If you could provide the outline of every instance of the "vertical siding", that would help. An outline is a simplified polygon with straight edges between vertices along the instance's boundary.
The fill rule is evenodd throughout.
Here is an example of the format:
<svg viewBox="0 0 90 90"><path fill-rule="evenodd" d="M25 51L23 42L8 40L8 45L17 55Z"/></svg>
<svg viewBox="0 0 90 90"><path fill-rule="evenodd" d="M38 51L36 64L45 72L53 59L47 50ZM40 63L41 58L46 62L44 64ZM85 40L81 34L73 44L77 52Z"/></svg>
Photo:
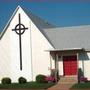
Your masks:
<svg viewBox="0 0 90 90"><path fill-rule="evenodd" d="M58 67L59 65L58 69L59 67L59 75L63 76L62 75L64 74L63 69L63 60L62 55L60 59L59 57Z"/></svg>
<svg viewBox="0 0 90 90"><path fill-rule="evenodd" d="M30 41L30 27L29 22L30 24L30 19L28 17L20 7L19 9L12 20L9 27L7 29L3 37L0 42L0 59L2 63L0 63L0 68L4 70L0 70L1 71L0 74L0 79L4 77L10 77L12 80L12 82L17 82L18 78L22 76L26 78L29 82L30 81L32 80L31 76L32 78L31 69L31 48L30 44L31 46ZM12 31L18 23L18 16L19 12L21 15L21 22L26 26L24 27L28 27L29 29L25 31L25 32L22 36L22 61L23 69L21 72L20 67L20 60L19 53L20 55L19 50L19 36L14 32L16 31Z"/></svg>
<svg viewBox="0 0 90 90"><path fill-rule="evenodd" d="M45 50L47 50L52 48L52 47L48 41L44 36L33 23L32 21L31 23L31 36L32 42L31 40L32 44L32 56L33 70L33 80L35 80L36 75L40 74L49 75L50 71L50 53Z"/></svg>
<svg viewBox="0 0 90 90"><path fill-rule="evenodd" d="M9 42L10 44L10 35L9 28L5 33L4 37L0 40L0 80L4 77L5 77L8 76L6 77L10 76L9 72L10 74L11 63L11 59L10 55L11 51L10 53L11 48Z"/></svg>
<svg viewBox="0 0 90 90"><path fill-rule="evenodd" d="M89 81L90 79L90 71L89 73L90 65L90 52L83 52L79 54L79 68L81 68L84 74L84 76L88 78Z"/></svg>

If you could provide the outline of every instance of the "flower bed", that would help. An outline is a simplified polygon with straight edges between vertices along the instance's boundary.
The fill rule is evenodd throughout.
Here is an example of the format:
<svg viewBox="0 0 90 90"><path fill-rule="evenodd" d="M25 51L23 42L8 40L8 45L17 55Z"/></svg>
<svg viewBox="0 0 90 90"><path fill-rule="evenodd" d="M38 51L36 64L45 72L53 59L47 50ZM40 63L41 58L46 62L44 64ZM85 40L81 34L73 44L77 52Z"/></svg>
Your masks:
<svg viewBox="0 0 90 90"><path fill-rule="evenodd" d="M82 76L80 78L80 83L84 83L88 81L86 77Z"/></svg>
<svg viewBox="0 0 90 90"><path fill-rule="evenodd" d="M48 82L55 82L55 77L51 76L48 76L44 79Z"/></svg>

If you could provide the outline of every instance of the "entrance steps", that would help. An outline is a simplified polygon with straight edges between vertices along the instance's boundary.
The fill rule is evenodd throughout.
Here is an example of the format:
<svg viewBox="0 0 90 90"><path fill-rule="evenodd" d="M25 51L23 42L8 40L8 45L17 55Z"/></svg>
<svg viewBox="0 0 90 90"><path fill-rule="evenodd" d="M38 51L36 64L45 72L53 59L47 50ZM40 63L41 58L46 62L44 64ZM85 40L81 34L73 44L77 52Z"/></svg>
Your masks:
<svg viewBox="0 0 90 90"><path fill-rule="evenodd" d="M47 89L48 90L70 90L71 87L76 83L77 83L77 76L60 76L60 79L56 85Z"/></svg>
<svg viewBox="0 0 90 90"><path fill-rule="evenodd" d="M74 84L78 82L77 77L78 76L61 76L59 81L58 84Z"/></svg>

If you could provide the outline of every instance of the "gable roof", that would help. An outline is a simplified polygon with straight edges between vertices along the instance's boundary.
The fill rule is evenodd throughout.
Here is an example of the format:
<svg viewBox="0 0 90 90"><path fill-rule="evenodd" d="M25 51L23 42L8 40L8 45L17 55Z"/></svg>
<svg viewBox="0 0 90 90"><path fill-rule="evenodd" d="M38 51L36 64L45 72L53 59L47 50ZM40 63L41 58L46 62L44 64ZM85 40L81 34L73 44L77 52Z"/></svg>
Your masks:
<svg viewBox="0 0 90 90"><path fill-rule="evenodd" d="M86 25L84 26L74 26L70 27L56 28L48 29L44 29L44 34L45 32L46 38L47 36L53 45L54 45L55 49L60 50L74 48L83 48L87 50L90 50L90 25Z"/></svg>
<svg viewBox="0 0 90 90"><path fill-rule="evenodd" d="M64 27L58 28L57 26L57 29L54 25L50 24L44 20L28 11L25 9L23 9L25 12L30 18L33 22L39 29L47 39L54 48L58 50L62 49L66 50L64 49L77 48L83 48L87 50L90 50L90 37L89 33L90 35L90 31L89 28L90 30L90 25L76 26L68 27ZM10 24L11 21L18 10L18 9L22 7L18 6L9 20L4 29L1 33L0 36L0 40L4 34L5 33L7 29Z"/></svg>
<svg viewBox="0 0 90 90"><path fill-rule="evenodd" d="M24 11L30 18L33 22L40 30L50 28L54 28L55 26L51 24L37 16L33 14L29 11L24 8L22 8ZM19 8L21 8L19 5L14 12L9 20L3 30L0 35L0 40L4 34L6 31L6 30L10 24L11 21L15 15ZM43 31L42 32L43 34Z"/></svg>

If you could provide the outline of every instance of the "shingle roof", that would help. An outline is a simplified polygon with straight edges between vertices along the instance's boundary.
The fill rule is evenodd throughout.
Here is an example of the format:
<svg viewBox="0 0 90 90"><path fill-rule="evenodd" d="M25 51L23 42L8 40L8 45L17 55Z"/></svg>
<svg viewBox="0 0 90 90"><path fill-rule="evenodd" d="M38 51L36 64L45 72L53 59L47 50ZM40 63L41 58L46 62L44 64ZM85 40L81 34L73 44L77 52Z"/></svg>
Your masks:
<svg viewBox="0 0 90 90"><path fill-rule="evenodd" d="M50 24L44 20L35 15L34 15L30 12L29 12L25 9L24 8L25 13L29 16L34 23L40 30L47 39L55 49L60 49L75 48L82 48L89 49L90 51L90 32L89 28L90 30L90 25L81 26L77 26L67 27L57 28L53 25ZM8 22L6 26L1 34L0 39L1 39L7 29L7 28L9 25L12 19L17 11L20 7L21 6L18 6Z"/></svg>
<svg viewBox="0 0 90 90"><path fill-rule="evenodd" d="M67 48L65 49L70 48L81 48L90 49L90 25L87 25L83 26L75 26L71 27L57 28L48 29L44 29L44 32L47 38L49 38L49 39L53 45L54 45L55 49L63 49Z"/></svg>
<svg viewBox="0 0 90 90"><path fill-rule="evenodd" d="M30 18L38 28L44 29L51 28L55 28L56 26L49 23L48 21L44 20L38 16L35 15L28 10L24 8L23 9L25 12Z"/></svg>
<svg viewBox="0 0 90 90"><path fill-rule="evenodd" d="M49 23L48 21L44 20L41 18L35 15L26 9L24 7L23 9L25 12L30 18L37 27L38 27L41 32L47 39L53 47L54 47L54 46L47 36L45 34L43 30L43 29L56 28L56 26Z"/></svg>

